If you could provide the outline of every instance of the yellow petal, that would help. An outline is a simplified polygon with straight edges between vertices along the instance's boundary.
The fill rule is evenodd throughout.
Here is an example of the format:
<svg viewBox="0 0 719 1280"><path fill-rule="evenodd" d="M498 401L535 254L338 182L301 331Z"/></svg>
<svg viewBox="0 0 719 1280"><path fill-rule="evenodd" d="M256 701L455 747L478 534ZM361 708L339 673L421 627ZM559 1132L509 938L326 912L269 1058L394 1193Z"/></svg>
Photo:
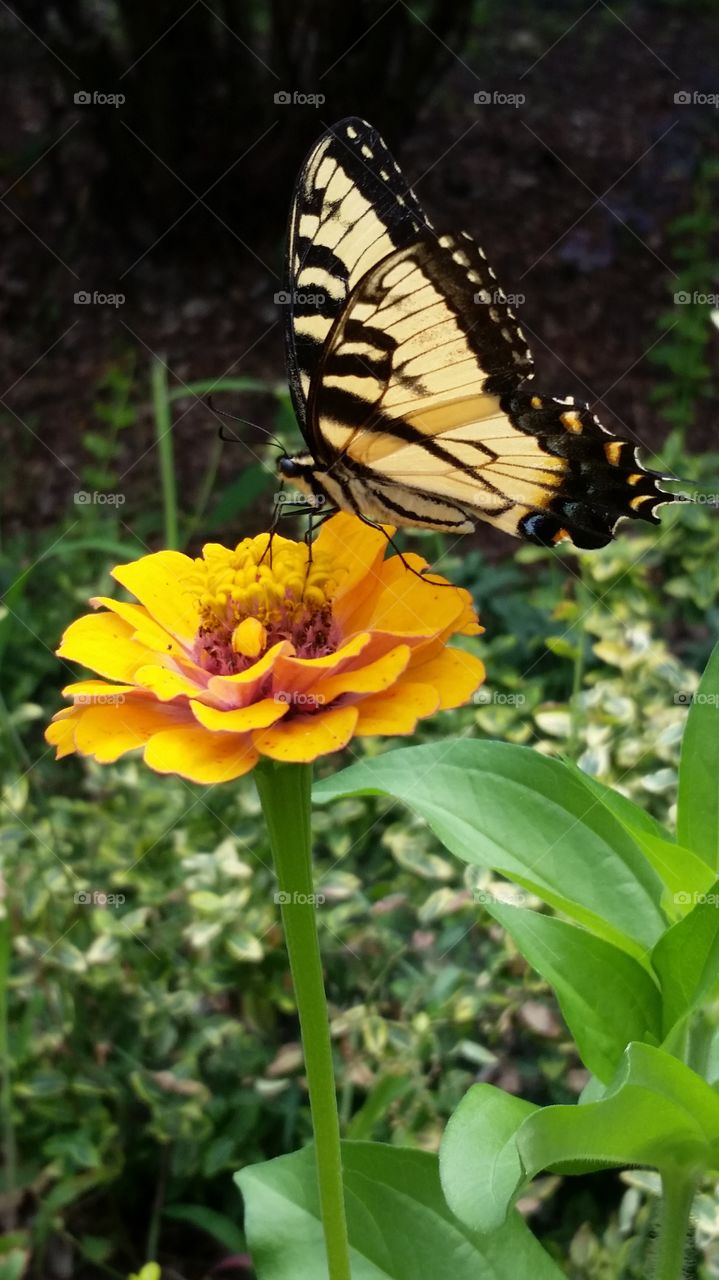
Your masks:
<svg viewBox="0 0 719 1280"><path fill-rule="evenodd" d="M94 615L86 615L78 619L67 628L57 651L59 656L79 663L110 679L128 683L132 681L136 670L154 659L156 655L132 638L132 626L110 612Z"/></svg>
<svg viewBox="0 0 719 1280"><path fill-rule="evenodd" d="M330 703L342 694L372 694L381 692L395 683L408 664L411 652L409 646L401 644L373 663L336 675L329 676L319 681L313 691L318 700Z"/></svg>
<svg viewBox="0 0 719 1280"><path fill-rule="evenodd" d="M142 605L116 600L110 597L99 596L91 598L90 603L94 608L103 607L115 613L134 627L134 637L142 644L158 653L188 660L187 650L164 628L160 626Z"/></svg>
<svg viewBox="0 0 719 1280"><path fill-rule="evenodd" d="M478 657L461 650L447 648L435 657L418 665L410 664L409 679L432 686L439 694L440 699L438 710L450 709L461 705L467 701L483 682L486 676L484 664Z"/></svg>
<svg viewBox="0 0 719 1280"><path fill-rule="evenodd" d="M439 693L428 685L416 684L401 680L393 688L382 694L367 698L357 704L359 715L356 731L357 736L382 735L405 735L413 732L418 719L431 714L438 709Z"/></svg>
<svg viewBox="0 0 719 1280"><path fill-rule="evenodd" d="M159 666L150 664L139 668L135 675L135 680L139 686L151 692L161 701L169 701L177 697L197 698L200 693L204 691L198 684L178 672Z"/></svg>
<svg viewBox="0 0 719 1280"><path fill-rule="evenodd" d="M220 710L196 701L190 703L191 709L197 721L207 729L227 733L243 733L255 729L263 729L273 724L288 713L289 703L270 698L265 698L246 707L232 710Z"/></svg>
<svg viewBox="0 0 719 1280"><path fill-rule="evenodd" d="M372 638L368 631L354 636L333 653L319 658L311 659L298 658L292 655L280 655L274 665L273 674L274 688L292 689L297 692L307 692L317 684L318 680L328 674L333 674L348 668L354 669L358 665L357 659L370 645Z"/></svg>
<svg viewBox="0 0 719 1280"><path fill-rule="evenodd" d="M249 736L211 733L198 724L188 726L180 726L155 734L147 744L144 754L145 763L159 773L175 773L193 782L209 784L217 784L237 778L250 771L259 758Z"/></svg>
<svg viewBox="0 0 719 1280"><path fill-rule="evenodd" d="M142 557L139 561L114 568L111 575L138 599L157 623L183 644L190 644L195 638L199 624L199 610L192 584L195 569L194 562L188 557L176 551L166 550Z"/></svg>
<svg viewBox="0 0 719 1280"><path fill-rule="evenodd" d="M267 633L263 624L256 617L246 617L235 627L231 638L233 650L245 657L255 659L260 655L265 647Z"/></svg>
<svg viewBox="0 0 719 1280"><path fill-rule="evenodd" d="M382 532L369 526L354 516L340 512L322 525L317 541L317 547L330 554L337 563L345 566L345 572L338 576L338 587L333 604L333 615L344 635L364 628L349 621L359 608L369 609L379 586L378 575L388 541Z"/></svg>
<svg viewBox="0 0 719 1280"><path fill-rule="evenodd" d="M113 762L126 752L145 744L152 735L167 727L172 721L179 722L176 710L151 698L128 698L125 702L115 705L90 705L73 708L76 720L75 735L75 747L81 754L93 756L100 763Z"/></svg>
<svg viewBox="0 0 719 1280"><path fill-rule="evenodd" d="M261 754L282 762L305 763L312 761L318 757L342 749L351 738L357 721L357 706L344 706L311 715L299 716L283 722L276 726L253 734L253 742Z"/></svg>
<svg viewBox="0 0 719 1280"><path fill-rule="evenodd" d="M135 692L135 686L111 684L101 680L86 680L72 683L62 688L62 696L71 697L81 703L85 701L89 702L95 699L110 702L115 698Z"/></svg>
<svg viewBox="0 0 719 1280"><path fill-rule="evenodd" d="M73 717L74 708L68 707L57 713L45 730L45 740L51 745L56 747L56 759L61 759L75 751L74 735L75 731L75 721Z"/></svg>

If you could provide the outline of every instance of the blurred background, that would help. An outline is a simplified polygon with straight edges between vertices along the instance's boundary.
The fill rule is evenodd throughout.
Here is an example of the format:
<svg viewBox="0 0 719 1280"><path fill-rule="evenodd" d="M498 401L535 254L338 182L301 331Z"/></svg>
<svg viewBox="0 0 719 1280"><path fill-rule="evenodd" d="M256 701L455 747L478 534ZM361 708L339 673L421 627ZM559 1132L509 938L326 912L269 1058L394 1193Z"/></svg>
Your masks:
<svg viewBox="0 0 719 1280"><path fill-rule="evenodd" d="M534 348L538 388L590 402L608 427L643 446L644 458L717 492L719 14L711 0L500 4L498 0L369 0L341 7L326 0L66 1L62 4L0 3L2 307L0 642L3 782L0 839L7 893L0 976L8 975L9 1008L0 1002L4 1169L0 1203L0 1279L123 1276L158 1257L165 1277L251 1276L232 1171L298 1146L310 1133L296 1024L253 784L208 791L144 773L133 759L104 770L74 760L55 766L41 736L71 673L52 655L63 629L93 594L112 591L108 568L164 544L195 552L208 539L232 542L267 527L272 507L274 455L253 427L236 425L242 443L222 443L212 403L299 443L285 387L280 290L286 218L299 165L316 136L347 113L365 115L380 129L438 228L469 230L484 246ZM319 817L317 861L328 904L322 916L345 1132L436 1149L445 1119L473 1079L489 1079L538 1103L575 1098L586 1080L550 995L474 901L472 886L409 815L351 802ZM719 540L712 506L698 502L664 512L661 529L633 530L593 556L520 547L488 530L446 553L440 540L422 535L413 543L474 591L487 631L480 644L490 674L486 700L422 731L496 735L570 756L671 822L684 703L719 632ZM639 1177L543 1181L525 1209L541 1238L571 1258L572 1277L640 1276L653 1188ZM707 1187L695 1274L719 1276L719 1206ZM78 890L123 894L118 908L77 904Z"/></svg>

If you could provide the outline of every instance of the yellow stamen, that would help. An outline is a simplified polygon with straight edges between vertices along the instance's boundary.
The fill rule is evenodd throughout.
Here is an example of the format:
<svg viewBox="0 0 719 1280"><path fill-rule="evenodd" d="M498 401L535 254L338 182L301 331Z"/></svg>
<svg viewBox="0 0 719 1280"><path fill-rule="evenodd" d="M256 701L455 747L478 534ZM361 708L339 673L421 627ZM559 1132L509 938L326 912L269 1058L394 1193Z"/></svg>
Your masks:
<svg viewBox="0 0 719 1280"><path fill-rule="evenodd" d="M203 555L195 560L196 575L191 586L199 601L201 627L205 630L231 627L233 650L248 657L257 657L266 641L266 630L279 622L290 624L306 615L314 615L330 608L337 586L337 566L332 556L314 546L311 562L307 545L275 536L269 556L267 534L243 540L233 551L213 543L203 547Z"/></svg>

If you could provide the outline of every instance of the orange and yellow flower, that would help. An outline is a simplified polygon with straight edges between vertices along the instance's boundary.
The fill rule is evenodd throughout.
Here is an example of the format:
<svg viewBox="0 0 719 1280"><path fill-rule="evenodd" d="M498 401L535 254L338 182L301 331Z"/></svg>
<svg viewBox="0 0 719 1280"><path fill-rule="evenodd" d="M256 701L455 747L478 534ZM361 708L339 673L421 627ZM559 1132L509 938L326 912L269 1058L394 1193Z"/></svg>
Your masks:
<svg viewBox="0 0 719 1280"><path fill-rule="evenodd" d="M309 556L306 544L275 536L269 555L267 533L243 540L234 550L208 543L197 560L175 551L161 551L115 569L112 575L139 603L128 603L100 596L90 602L104 611L79 618L65 632L57 655L84 665L102 677L71 684L63 691L74 703L56 714L45 735L60 757L76 752L107 764L134 748L144 748L144 762L161 773L176 773L196 783L215 783L242 776L264 756L283 762L306 762L344 747L354 735L409 735L419 719L465 702L485 679L480 659L446 644L451 637L481 632L467 591L416 576L427 564L415 554L404 557L414 573L396 555L385 559L386 538L351 515L339 514L324 524Z"/></svg>

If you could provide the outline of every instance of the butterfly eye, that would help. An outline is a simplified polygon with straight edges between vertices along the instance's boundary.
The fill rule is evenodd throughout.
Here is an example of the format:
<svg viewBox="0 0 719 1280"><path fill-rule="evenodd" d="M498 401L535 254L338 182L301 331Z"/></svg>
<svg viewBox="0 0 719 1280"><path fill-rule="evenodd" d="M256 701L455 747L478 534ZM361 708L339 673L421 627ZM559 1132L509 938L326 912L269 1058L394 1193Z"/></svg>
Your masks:
<svg viewBox="0 0 719 1280"><path fill-rule="evenodd" d="M277 468L280 475L287 479L296 479L301 473L302 469L295 459L287 456L281 456L277 462Z"/></svg>

